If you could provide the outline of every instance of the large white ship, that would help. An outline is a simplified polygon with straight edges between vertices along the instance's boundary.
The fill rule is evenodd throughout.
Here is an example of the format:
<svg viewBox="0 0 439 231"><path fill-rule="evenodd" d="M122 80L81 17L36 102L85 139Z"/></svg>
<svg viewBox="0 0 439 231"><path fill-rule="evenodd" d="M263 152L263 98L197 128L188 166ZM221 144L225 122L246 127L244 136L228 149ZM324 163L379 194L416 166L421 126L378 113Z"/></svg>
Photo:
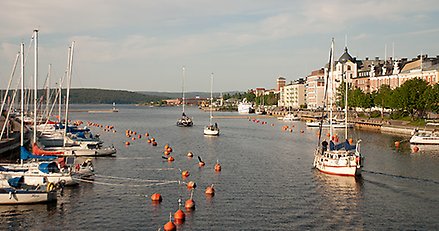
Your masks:
<svg viewBox="0 0 439 231"><path fill-rule="evenodd" d="M245 114L254 113L254 111L253 104L249 102L244 98L243 101L238 104L238 112L242 114Z"/></svg>

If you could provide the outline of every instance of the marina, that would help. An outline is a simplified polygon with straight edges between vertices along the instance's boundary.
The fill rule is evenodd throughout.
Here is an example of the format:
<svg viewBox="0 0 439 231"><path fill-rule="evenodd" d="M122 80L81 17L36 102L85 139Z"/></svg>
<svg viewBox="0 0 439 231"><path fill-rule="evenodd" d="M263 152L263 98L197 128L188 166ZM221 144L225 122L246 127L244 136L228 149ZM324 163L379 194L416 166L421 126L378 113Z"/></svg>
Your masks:
<svg viewBox="0 0 439 231"><path fill-rule="evenodd" d="M203 135L203 126L209 122L208 113L193 107L185 108L197 122L192 128L182 128L175 126L175 119L182 111L177 107L139 107L119 104L119 113L90 115L85 111L92 108L99 110L105 106L98 105L73 105L73 109L85 109L71 114L73 119L114 126L115 132L105 132L103 128L91 127L92 132L98 133L106 143L114 145L118 151L116 157L92 159L96 175L94 181L82 181L75 187L66 187L55 204L39 205L1 206L0 229L57 229L60 225L88 231L92 227L109 230L157 230L169 221L169 214L178 210L178 198L184 203L192 195L185 182L193 181L197 185L192 194L197 208L189 213L183 208L186 215L185 223L176 226L178 230L301 230L362 229L366 230L397 229L437 230L439 173L436 167L439 163L438 151L420 149L418 153L413 153L407 141L396 148L394 143L404 137L359 130L355 130L351 136L367 141L362 144L362 155L366 158L361 177L345 177L326 175L312 168L313 154L316 144L316 129L307 128L304 122L284 122L268 116L251 119L234 119L239 113L215 112L216 118L221 125L222 133L220 137L207 137ZM162 158L165 143L172 147L173 163ZM137 131L143 138L132 140L125 136L124 130ZM216 192L213 197L206 197L205 188L213 184ZM152 203L150 197L155 193L160 193L163 199L159 204ZM150 145L144 136L146 132L158 142L157 146ZM190 175L184 180L179 169L188 171ZM218 160L221 164L221 172L216 172L214 167ZM199 168L198 155L206 165ZM293 130L281 130L287 124ZM193 153L194 157L188 158L187 152ZM129 140L131 145L124 145Z"/></svg>

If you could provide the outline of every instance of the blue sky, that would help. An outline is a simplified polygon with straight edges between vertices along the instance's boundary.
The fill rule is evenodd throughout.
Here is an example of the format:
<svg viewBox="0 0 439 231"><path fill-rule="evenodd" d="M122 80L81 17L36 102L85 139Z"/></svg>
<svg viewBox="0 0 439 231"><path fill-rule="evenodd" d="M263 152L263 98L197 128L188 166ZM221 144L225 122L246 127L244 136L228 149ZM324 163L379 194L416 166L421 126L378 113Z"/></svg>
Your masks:
<svg viewBox="0 0 439 231"><path fill-rule="evenodd" d="M245 90L258 87L274 88L276 79L280 75L292 80L308 75L312 70L319 69L327 62L331 39L335 38L336 57L341 56L347 36L347 43L351 54L361 59L365 57L384 57L387 44L387 57L394 53L397 58L406 57L411 58L421 53L431 56L439 55L439 2L435 0L353 0L347 1L337 0L329 1L323 0L305 1L283 0L225 0L221 1L201 0L162 0L158 1L144 0L78 0L72 1L22 0L20 1L0 1L0 87L5 89L20 42L29 43L33 29L39 28L39 85L43 84L49 64L52 64L52 79L60 79L66 66L67 48L75 40L75 51L72 87L181 92L182 65L186 67L186 91L210 91L210 73L214 73L215 80L214 91ZM31 53L27 65L27 78L31 77L33 70Z"/></svg>

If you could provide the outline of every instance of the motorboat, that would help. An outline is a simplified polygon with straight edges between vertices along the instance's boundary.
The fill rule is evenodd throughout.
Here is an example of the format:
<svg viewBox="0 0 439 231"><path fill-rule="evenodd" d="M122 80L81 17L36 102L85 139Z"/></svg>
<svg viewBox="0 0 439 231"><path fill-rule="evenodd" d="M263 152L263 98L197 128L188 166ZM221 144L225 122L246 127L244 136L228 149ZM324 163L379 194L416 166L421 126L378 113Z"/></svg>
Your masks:
<svg viewBox="0 0 439 231"><path fill-rule="evenodd" d="M413 133L411 138L410 139L410 144L414 144L431 145L439 145L439 132L435 131L436 130L431 131L423 130L418 130L416 129Z"/></svg>
<svg viewBox="0 0 439 231"><path fill-rule="evenodd" d="M288 113L290 114L287 114L281 119L286 122L293 121L299 121L300 119L301 118L293 114Z"/></svg>

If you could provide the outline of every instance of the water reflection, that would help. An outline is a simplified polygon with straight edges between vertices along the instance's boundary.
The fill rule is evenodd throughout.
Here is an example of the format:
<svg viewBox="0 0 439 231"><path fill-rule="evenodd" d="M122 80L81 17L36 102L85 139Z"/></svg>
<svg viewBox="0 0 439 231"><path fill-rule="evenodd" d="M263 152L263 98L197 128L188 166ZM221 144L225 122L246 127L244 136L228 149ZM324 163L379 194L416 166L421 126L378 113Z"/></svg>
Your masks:
<svg viewBox="0 0 439 231"><path fill-rule="evenodd" d="M350 177L338 176L323 174L317 171L316 170L314 176L317 186L317 193L320 197L321 213L325 214L324 217L330 217L330 219L326 218L323 224L327 229L338 229L347 225L356 227L358 228L363 226L364 222L361 214L361 203L363 199L362 191L363 187L363 177Z"/></svg>

